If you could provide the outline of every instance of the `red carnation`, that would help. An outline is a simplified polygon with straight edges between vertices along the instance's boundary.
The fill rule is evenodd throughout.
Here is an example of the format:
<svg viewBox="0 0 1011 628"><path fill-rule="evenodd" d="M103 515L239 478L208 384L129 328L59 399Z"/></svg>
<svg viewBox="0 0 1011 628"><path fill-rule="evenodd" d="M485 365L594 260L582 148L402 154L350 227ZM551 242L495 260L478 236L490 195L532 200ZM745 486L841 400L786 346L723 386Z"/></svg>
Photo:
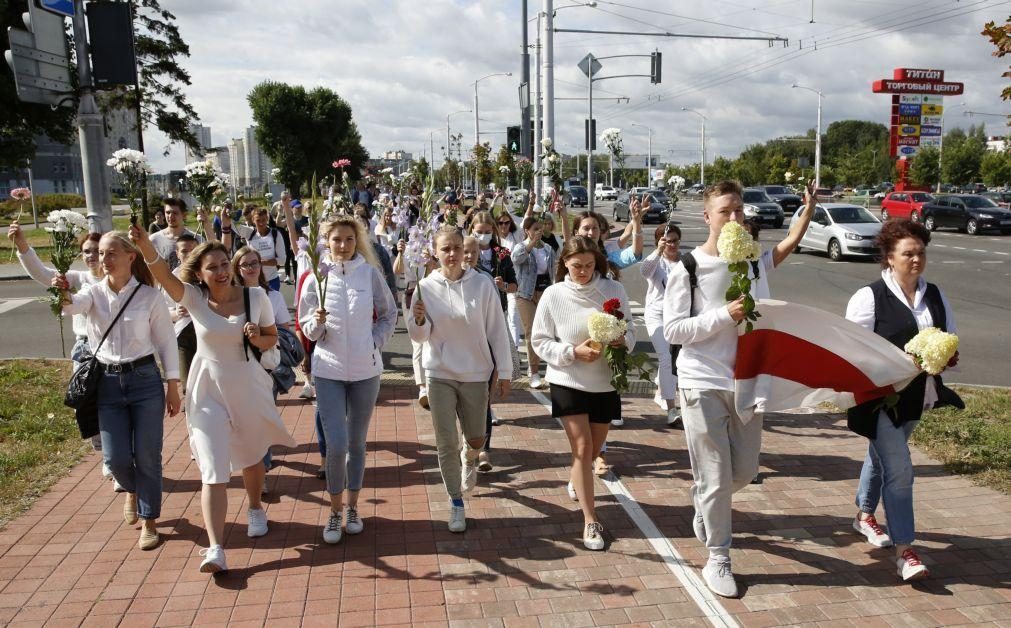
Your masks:
<svg viewBox="0 0 1011 628"><path fill-rule="evenodd" d="M619 320L624 320L624 314L620 311L621 304L620 300L615 297L604 302L603 307L603 311L608 314L614 316Z"/></svg>

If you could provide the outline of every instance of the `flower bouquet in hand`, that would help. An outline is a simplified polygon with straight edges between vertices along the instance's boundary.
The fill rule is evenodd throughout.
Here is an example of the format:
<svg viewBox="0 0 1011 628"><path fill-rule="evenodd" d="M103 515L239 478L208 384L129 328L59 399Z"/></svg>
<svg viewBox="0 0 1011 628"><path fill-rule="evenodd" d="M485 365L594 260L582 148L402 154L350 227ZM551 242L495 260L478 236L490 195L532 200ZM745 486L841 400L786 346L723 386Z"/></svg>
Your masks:
<svg viewBox="0 0 1011 628"><path fill-rule="evenodd" d="M602 312L595 312L590 315L587 323L591 344L596 351L603 349L605 358L612 373L610 383L618 393L628 392L628 372L633 369L637 370L641 379L649 379L653 374L646 368L647 356L641 353L630 353L624 343L624 337L628 328L628 324L620 308L621 304L618 298L608 300L604 303Z"/></svg>
<svg viewBox="0 0 1011 628"><path fill-rule="evenodd" d="M88 231L87 219L79 213L69 210L57 210L49 213L46 220L54 225L45 229L50 235L52 246L51 261L53 266L60 275L65 275L78 255L79 249L78 241L81 235ZM57 317L60 325L61 347L66 358L62 315L63 297L61 289L54 286L47 289L51 296L48 300L52 313Z"/></svg>
<svg viewBox="0 0 1011 628"><path fill-rule="evenodd" d="M145 177L153 172L147 162L145 154L136 150L125 148L114 152L112 157L106 161L106 165L114 168L117 173L126 192L128 201L131 211L131 221L135 222L137 218L137 198L142 192L145 181Z"/></svg>
<svg viewBox="0 0 1011 628"><path fill-rule="evenodd" d="M541 160L541 168L535 174L542 176L547 177L556 191L562 189L563 185L563 181L561 171L562 162L561 157L553 147L553 139L544 137L541 141L543 152Z"/></svg>
<svg viewBox="0 0 1011 628"><path fill-rule="evenodd" d="M746 334L753 330L753 323L761 316L755 309L755 302L750 293L752 281L748 276L748 269L750 262L757 261L761 254L760 245L743 226L735 221L731 221L724 225L718 238L717 245L720 259L727 263L732 276L730 286L724 296L729 303L744 296L743 304L746 317L738 323L746 321Z"/></svg>
<svg viewBox="0 0 1011 628"><path fill-rule="evenodd" d="M945 332L935 327L929 327L921 331L904 346L904 351L911 356L917 367L931 375L938 375L944 370L957 364L959 339L956 335Z"/></svg>

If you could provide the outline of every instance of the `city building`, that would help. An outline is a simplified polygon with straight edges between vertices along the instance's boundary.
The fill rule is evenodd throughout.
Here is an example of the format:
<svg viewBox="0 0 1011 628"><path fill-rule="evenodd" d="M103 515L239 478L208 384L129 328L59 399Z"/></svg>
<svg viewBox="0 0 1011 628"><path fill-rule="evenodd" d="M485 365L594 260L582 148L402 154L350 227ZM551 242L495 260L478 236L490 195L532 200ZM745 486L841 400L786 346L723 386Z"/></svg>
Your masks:
<svg viewBox="0 0 1011 628"><path fill-rule="evenodd" d="M246 163L245 142L243 138L233 138L228 143L227 148L230 170L225 170L222 166L222 170L231 176L232 185L238 189L243 189L246 184Z"/></svg>
<svg viewBox="0 0 1011 628"><path fill-rule="evenodd" d="M197 138L202 150L195 152L188 146L185 147L185 163L188 164L205 159L205 151L209 150L213 147L210 127L205 126L198 124L191 124L189 128Z"/></svg>
<svg viewBox="0 0 1011 628"><path fill-rule="evenodd" d="M1007 149L1007 138L1002 136L988 136L986 145L988 151L1002 152Z"/></svg>
<svg viewBox="0 0 1011 628"><path fill-rule="evenodd" d="M367 163L367 167L372 173L387 168L393 168L395 174L400 174L410 169L413 159L412 153L400 150L401 151L391 151L383 153L380 157L369 159Z"/></svg>
<svg viewBox="0 0 1011 628"><path fill-rule="evenodd" d="M255 195L262 191L264 185L271 183L271 171L274 167L269 158L261 149L256 138L256 126L251 126L246 129L244 140L244 183L247 193Z"/></svg>

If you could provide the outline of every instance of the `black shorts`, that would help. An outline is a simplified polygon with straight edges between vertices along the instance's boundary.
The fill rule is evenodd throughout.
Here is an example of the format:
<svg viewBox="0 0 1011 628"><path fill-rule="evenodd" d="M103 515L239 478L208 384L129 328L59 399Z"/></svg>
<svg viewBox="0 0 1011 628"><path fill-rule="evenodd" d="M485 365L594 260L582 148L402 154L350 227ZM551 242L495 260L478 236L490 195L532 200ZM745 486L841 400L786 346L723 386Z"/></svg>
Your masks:
<svg viewBox="0 0 1011 628"><path fill-rule="evenodd" d="M590 423L603 424L620 417L621 407L620 395L616 391L602 392L587 392L551 383L552 416L556 418L573 415L588 414Z"/></svg>

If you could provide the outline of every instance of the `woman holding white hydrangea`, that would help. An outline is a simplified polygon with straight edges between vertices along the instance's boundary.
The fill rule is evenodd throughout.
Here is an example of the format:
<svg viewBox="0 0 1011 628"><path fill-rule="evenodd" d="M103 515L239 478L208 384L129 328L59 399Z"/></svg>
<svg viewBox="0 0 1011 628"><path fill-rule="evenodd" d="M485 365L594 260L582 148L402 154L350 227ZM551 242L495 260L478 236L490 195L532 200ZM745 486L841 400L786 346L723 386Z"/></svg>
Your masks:
<svg viewBox="0 0 1011 628"><path fill-rule="evenodd" d="M588 321L593 313L603 311L605 302L616 298L620 303L620 311L627 314L630 310L626 291L618 281L607 278L608 259L592 239L575 235L566 240L561 249L554 282L542 294L533 324L532 337L533 350L547 363L546 379L551 385L552 415L563 424L572 452L572 465L568 490L570 497L579 501L584 515L583 543L588 550L604 549L603 528L595 515L592 464L607 436L612 418L620 412L620 396L611 383L611 370L603 356L603 347L591 341ZM634 333L630 325L623 338L611 344L632 349L636 343Z"/></svg>
<svg viewBox="0 0 1011 628"><path fill-rule="evenodd" d="M898 576L904 581L921 580L930 574L911 545L915 539L913 503L914 472L908 442L924 410L945 405L957 405L961 402L954 393L943 386L940 377L922 373L900 393L898 403L890 409L882 409L881 399L859 405L848 412L848 423L851 430L869 439L868 452L863 465L856 497L857 514L852 526L874 547L894 546ZM876 240L881 252L881 278L857 291L849 301L846 317L902 348L922 330L932 327L954 334L956 327L950 304L937 286L926 282L923 275L927 262L926 249L931 233L920 224L905 220L890 220L884 224ZM884 531L873 516L879 503L883 501L888 533ZM957 364L957 352L948 367Z"/></svg>

